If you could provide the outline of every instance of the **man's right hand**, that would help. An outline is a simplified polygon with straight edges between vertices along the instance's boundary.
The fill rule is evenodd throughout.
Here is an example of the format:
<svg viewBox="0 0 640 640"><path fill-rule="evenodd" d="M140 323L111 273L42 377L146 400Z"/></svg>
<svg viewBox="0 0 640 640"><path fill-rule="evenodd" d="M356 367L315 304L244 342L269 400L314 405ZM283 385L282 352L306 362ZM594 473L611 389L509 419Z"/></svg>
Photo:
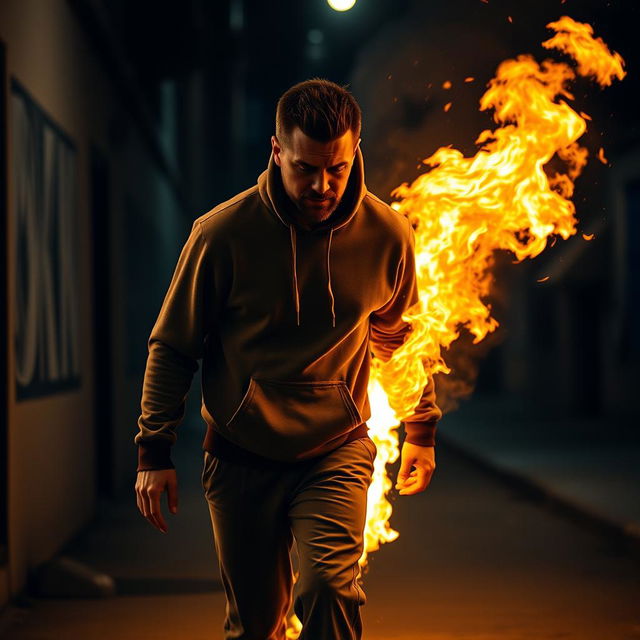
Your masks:
<svg viewBox="0 0 640 640"><path fill-rule="evenodd" d="M135 486L137 505L143 516L148 519L151 524L163 532L167 533L167 526L162 513L160 503L162 493L167 489L168 504L170 511L175 514L178 506L177 481L177 475L175 467L170 469L138 471Z"/></svg>

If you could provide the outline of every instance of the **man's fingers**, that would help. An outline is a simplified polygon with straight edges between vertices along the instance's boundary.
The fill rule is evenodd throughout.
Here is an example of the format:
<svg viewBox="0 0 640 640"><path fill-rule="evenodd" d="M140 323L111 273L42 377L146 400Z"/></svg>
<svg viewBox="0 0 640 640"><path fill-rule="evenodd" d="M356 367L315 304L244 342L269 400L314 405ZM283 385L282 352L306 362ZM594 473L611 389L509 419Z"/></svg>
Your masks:
<svg viewBox="0 0 640 640"><path fill-rule="evenodd" d="M406 477L402 477L400 472L398 473L397 480L395 488L399 488L406 485L406 484L412 482L416 478L417 474L417 470L413 469Z"/></svg>
<svg viewBox="0 0 640 640"><path fill-rule="evenodd" d="M412 495L421 492L427 487L429 480L427 472L420 467L416 471L415 475L407 480L401 488L399 492L400 495Z"/></svg>
<svg viewBox="0 0 640 640"><path fill-rule="evenodd" d="M154 497L156 490L151 487L149 488L142 488L139 493L143 508L142 512L145 518L155 527L162 530L162 528L156 517L157 508L153 508ZM159 503L159 494L158 492L157 497Z"/></svg>
<svg viewBox="0 0 640 640"><path fill-rule="evenodd" d="M426 483L417 481L416 482L410 483L405 484L399 491L399 495L412 495L418 493L422 491L427 487Z"/></svg>
<svg viewBox="0 0 640 640"><path fill-rule="evenodd" d="M414 470L411 474L405 481L401 483L399 482L398 484L404 487L414 483L418 478Z"/></svg>
<svg viewBox="0 0 640 640"><path fill-rule="evenodd" d="M399 491L399 495L413 495L419 493L425 489L426 487L413 486L410 488L404 488Z"/></svg>
<svg viewBox="0 0 640 640"><path fill-rule="evenodd" d="M142 503L142 509L141 509L143 516L147 519L153 524L154 524L152 519L148 495L146 493L143 489L140 492L140 499Z"/></svg>
<svg viewBox="0 0 640 640"><path fill-rule="evenodd" d="M166 533L167 527L162 514L160 504L160 496L162 491L151 487L148 492L150 504L150 514L156 527Z"/></svg>
<svg viewBox="0 0 640 640"><path fill-rule="evenodd" d="M161 509L162 495L166 489L168 496L168 506L173 513L177 512L178 501L177 490L177 476L174 468L155 470L143 470L138 473L135 486L137 505L143 516L156 528L165 533L168 529Z"/></svg>
<svg viewBox="0 0 640 640"><path fill-rule="evenodd" d="M397 484L403 484L411 475L414 458L406 455L402 456L401 466L397 476Z"/></svg>

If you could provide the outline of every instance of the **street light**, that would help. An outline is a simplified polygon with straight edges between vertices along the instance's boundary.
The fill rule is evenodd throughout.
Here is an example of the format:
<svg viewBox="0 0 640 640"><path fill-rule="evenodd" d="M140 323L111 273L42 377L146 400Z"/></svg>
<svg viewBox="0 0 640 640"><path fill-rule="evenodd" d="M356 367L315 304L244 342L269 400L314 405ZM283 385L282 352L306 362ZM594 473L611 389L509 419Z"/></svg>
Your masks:
<svg viewBox="0 0 640 640"><path fill-rule="evenodd" d="M346 11L352 8L355 4L356 0L327 0L330 7L335 10L341 12Z"/></svg>

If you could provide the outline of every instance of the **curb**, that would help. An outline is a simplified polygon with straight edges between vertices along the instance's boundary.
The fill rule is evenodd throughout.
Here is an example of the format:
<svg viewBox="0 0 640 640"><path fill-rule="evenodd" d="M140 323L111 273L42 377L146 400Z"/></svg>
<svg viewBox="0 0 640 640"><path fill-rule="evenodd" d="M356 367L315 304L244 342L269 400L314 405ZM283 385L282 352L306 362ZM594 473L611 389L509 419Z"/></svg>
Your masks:
<svg viewBox="0 0 640 640"><path fill-rule="evenodd" d="M531 499L542 503L581 526L606 537L617 551L627 552L640 560L640 527L634 523L625 523L610 518L577 502L528 476L510 468L506 467L475 451L447 435L440 434L439 443L447 450L473 464L485 472L514 488Z"/></svg>

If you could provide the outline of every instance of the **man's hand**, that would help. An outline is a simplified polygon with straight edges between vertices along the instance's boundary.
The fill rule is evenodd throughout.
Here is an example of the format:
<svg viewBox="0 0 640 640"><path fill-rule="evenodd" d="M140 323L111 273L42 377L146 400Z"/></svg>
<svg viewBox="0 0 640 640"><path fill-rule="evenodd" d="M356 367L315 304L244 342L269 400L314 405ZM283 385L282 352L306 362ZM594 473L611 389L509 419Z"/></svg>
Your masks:
<svg viewBox="0 0 640 640"><path fill-rule="evenodd" d="M135 488L137 505L144 517L148 519L151 524L163 532L167 533L167 526L161 511L160 502L161 496L165 489L167 490L169 510L173 513L177 513L178 502L177 487L177 476L176 469L170 469L138 471Z"/></svg>
<svg viewBox="0 0 640 640"><path fill-rule="evenodd" d="M404 441L401 452L401 467L398 473L395 489L400 489L399 495L411 495L424 491L429 484L436 466L435 461L435 448L431 446L421 446L409 443ZM413 465L415 469L411 471Z"/></svg>

